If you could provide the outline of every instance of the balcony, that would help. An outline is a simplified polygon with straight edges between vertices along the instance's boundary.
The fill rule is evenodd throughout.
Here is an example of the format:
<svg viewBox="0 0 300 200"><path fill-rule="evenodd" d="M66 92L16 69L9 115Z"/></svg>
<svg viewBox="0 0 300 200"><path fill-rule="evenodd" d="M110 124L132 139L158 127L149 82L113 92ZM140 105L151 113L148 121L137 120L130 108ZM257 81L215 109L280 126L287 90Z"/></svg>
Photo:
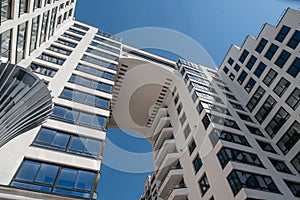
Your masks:
<svg viewBox="0 0 300 200"><path fill-rule="evenodd" d="M168 160L169 154L176 154L177 157L178 152L176 148L175 140L173 139L171 140L167 140L166 144L157 152L155 156L154 163L158 165L155 165L159 167L158 170L161 167L164 160ZM176 160L175 159L170 162L168 162L169 164ZM174 157L176 156L172 156L170 157Z"/></svg>
<svg viewBox="0 0 300 200"><path fill-rule="evenodd" d="M179 188L173 188L175 189L171 190L167 198L165 199L170 200L187 200L188 194L188 189L185 187L181 187L183 188L177 187Z"/></svg>
<svg viewBox="0 0 300 200"><path fill-rule="evenodd" d="M154 120L153 121L152 126L155 127L156 127L158 123L162 117L167 117L168 115L167 108L159 108L159 109Z"/></svg>
<svg viewBox="0 0 300 200"><path fill-rule="evenodd" d="M173 135L173 128L171 127L166 127L168 128L163 128L159 134L158 135L154 143L153 144L153 151L155 151L159 149L159 147L160 149L165 140L172 138L174 138Z"/></svg>
<svg viewBox="0 0 300 200"><path fill-rule="evenodd" d="M176 147L176 143L174 138L173 135L170 137L165 138L161 144L160 145L157 151L155 153L154 151L155 156L154 160L155 158L155 160L159 158L159 155L161 155L165 152L172 148Z"/></svg>
<svg viewBox="0 0 300 200"><path fill-rule="evenodd" d="M170 127L172 127L170 121L171 117L161 117L153 133L153 137L151 137L155 140L158 136L158 132L159 133L161 132L163 128Z"/></svg>

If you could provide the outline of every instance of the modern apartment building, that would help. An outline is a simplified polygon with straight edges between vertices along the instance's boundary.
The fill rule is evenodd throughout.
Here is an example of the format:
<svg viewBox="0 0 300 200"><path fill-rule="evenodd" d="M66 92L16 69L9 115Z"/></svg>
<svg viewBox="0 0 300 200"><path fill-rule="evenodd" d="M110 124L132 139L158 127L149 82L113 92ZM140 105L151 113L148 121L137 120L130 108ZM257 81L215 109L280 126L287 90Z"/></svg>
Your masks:
<svg viewBox="0 0 300 200"><path fill-rule="evenodd" d="M0 148L0 199L97 199L96 187L99 180L107 127L117 127L132 131L145 137L153 146L155 172L146 181L145 186L148 192L142 199L185 200L206 199L257 199L297 199L300 190L299 161L299 149L295 143L288 153L283 152L276 138L281 139L275 134L273 138L268 130L277 130L273 128L267 129L268 121L272 122L275 109L261 123L255 113L262 105L263 100L252 110L243 102L248 102L253 97L239 83L227 78L228 74L236 73L227 66L227 58L237 62L239 47L235 56L229 52L219 71L183 60L176 62L137 49L122 43L120 38L108 34L96 28L72 19L76 1L31 0L9 1L1 1L1 20L0 33L2 62L10 61L33 72L47 84L53 98L53 111L46 123L19 136ZM274 63L266 66L279 74L284 72L292 66L293 78L285 77L291 84L279 98L275 92L262 84L253 85L253 92L259 85L278 102L276 106L284 106L288 111L290 116L282 127L288 133L294 133L296 142L299 138L299 128L289 128L294 122L299 124L299 94L284 99L299 88L299 63L291 61L299 59L299 30L300 12L289 8L276 28L272 27L272 33L266 33L265 39L271 41L284 23L290 30L283 43L275 43L290 54L290 60L285 63L285 67L277 69ZM289 48L287 43L295 37L293 44L295 50ZM241 61L240 71L248 69ZM263 37L264 29L257 39ZM250 76L258 82L259 78ZM247 46L248 52L254 52ZM276 78L272 85L277 85Z"/></svg>

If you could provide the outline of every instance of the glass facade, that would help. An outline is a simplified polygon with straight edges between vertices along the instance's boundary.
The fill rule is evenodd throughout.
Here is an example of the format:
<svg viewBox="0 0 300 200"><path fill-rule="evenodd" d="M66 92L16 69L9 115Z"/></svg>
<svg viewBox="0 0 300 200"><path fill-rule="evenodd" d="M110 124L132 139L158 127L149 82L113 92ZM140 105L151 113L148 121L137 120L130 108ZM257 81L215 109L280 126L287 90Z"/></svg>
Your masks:
<svg viewBox="0 0 300 200"><path fill-rule="evenodd" d="M24 58L25 55L24 54L26 38L27 30L27 22L23 22L25 23L20 24L18 27L17 43L16 54L16 61L17 63Z"/></svg>

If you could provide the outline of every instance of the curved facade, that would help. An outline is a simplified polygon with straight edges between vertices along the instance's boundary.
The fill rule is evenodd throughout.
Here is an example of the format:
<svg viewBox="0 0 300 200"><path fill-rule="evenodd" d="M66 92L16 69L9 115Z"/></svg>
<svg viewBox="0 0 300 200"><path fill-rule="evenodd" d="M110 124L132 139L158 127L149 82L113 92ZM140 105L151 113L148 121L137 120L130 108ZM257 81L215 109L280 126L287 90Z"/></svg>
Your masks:
<svg viewBox="0 0 300 200"><path fill-rule="evenodd" d="M0 117L0 147L19 135L42 124L49 116L52 110L52 98L50 92L44 82L31 72L16 65L5 63L1 63L0 68Z"/></svg>

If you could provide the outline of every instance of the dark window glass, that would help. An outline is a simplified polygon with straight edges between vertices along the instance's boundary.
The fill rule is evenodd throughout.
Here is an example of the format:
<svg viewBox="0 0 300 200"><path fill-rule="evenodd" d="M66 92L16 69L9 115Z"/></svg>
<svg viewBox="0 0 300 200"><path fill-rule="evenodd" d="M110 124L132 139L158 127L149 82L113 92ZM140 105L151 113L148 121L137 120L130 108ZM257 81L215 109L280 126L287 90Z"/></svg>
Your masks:
<svg viewBox="0 0 300 200"><path fill-rule="evenodd" d="M183 113L179 120L180 120L181 125L183 125L187 118L186 119L186 115L184 111Z"/></svg>
<svg viewBox="0 0 300 200"><path fill-rule="evenodd" d="M297 155L291 160L291 163L295 168L298 172L300 175L300 150Z"/></svg>
<svg viewBox="0 0 300 200"><path fill-rule="evenodd" d="M254 72L255 76L257 76L259 79L261 75L264 71L266 67L266 65L262 62L260 62L258 66Z"/></svg>
<svg viewBox="0 0 300 200"><path fill-rule="evenodd" d="M85 61L98 65L111 69L116 70L116 64L110 63L96 58L86 55L82 55L84 56L80 59L84 61Z"/></svg>
<svg viewBox="0 0 300 200"><path fill-rule="evenodd" d="M196 144L193 138L189 145L189 150L190 156L192 154L196 147Z"/></svg>
<svg viewBox="0 0 300 200"><path fill-rule="evenodd" d="M282 68L289 58L291 54L292 53L290 53L286 51L284 49L278 58L275 63L278 67Z"/></svg>
<svg viewBox="0 0 300 200"><path fill-rule="evenodd" d="M77 46L75 43L70 42L63 39L60 39L59 37L59 39L54 42L56 42L60 44L61 44L74 48Z"/></svg>
<svg viewBox="0 0 300 200"><path fill-rule="evenodd" d="M265 93L265 91L260 85L253 95L249 101L246 106L247 106L248 109L252 112L261 99Z"/></svg>
<svg viewBox="0 0 300 200"><path fill-rule="evenodd" d="M248 74L244 71L242 71L242 72L238 78L237 80L240 85L242 85Z"/></svg>
<svg viewBox="0 0 300 200"><path fill-rule="evenodd" d="M33 10L37 10L36 9L41 7L41 0L34 0L33 9Z"/></svg>
<svg viewBox="0 0 300 200"><path fill-rule="evenodd" d="M269 158L269 159L274 167L277 171L286 173L291 174L291 171L290 170L284 162L282 161Z"/></svg>
<svg viewBox="0 0 300 200"><path fill-rule="evenodd" d="M199 102L196 108L198 112L199 116L200 115L203 109L203 107L201 103L202 102Z"/></svg>
<svg viewBox="0 0 300 200"><path fill-rule="evenodd" d="M273 97L271 96L269 96L266 100L262 106L258 111L255 116L255 117L258 121L261 124L272 110L276 104L277 103Z"/></svg>
<svg viewBox="0 0 300 200"><path fill-rule="evenodd" d="M203 126L204 124L205 129L207 129L207 128L210 124L210 120L208 116L209 115L205 115L202 120Z"/></svg>
<svg viewBox="0 0 300 200"><path fill-rule="evenodd" d="M93 41L89 44L92 46L105 50L109 51L113 53L119 54L120 52L120 50L118 49L113 48L99 43Z"/></svg>
<svg viewBox="0 0 300 200"><path fill-rule="evenodd" d="M201 82L202 83L209 84L211 83L207 80L198 76L193 75L189 74L186 74L186 76L189 80L190 79Z"/></svg>
<svg viewBox="0 0 300 200"><path fill-rule="evenodd" d="M183 107L182 103L180 103L177 108L177 110L178 116L181 112Z"/></svg>
<svg viewBox="0 0 300 200"><path fill-rule="evenodd" d="M245 86L246 87L244 87L247 92L250 93L251 92L253 88L256 83L256 81L251 77L248 82Z"/></svg>
<svg viewBox="0 0 300 200"><path fill-rule="evenodd" d="M222 100L218 97L214 96L213 96L210 94L198 91L195 91L197 96L211 101L216 102L223 104Z"/></svg>
<svg viewBox="0 0 300 200"><path fill-rule="evenodd" d="M52 9L50 21L49 26L49 31L48 38L50 38L50 36L53 36L54 32L55 21L57 13L57 7L56 7Z"/></svg>
<svg viewBox="0 0 300 200"><path fill-rule="evenodd" d="M70 34L69 33L65 33L61 36L63 36L72 40L79 41L81 40L81 38Z"/></svg>
<svg viewBox="0 0 300 200"><path fill-rule="evenodd" d="M59 65L64 65L62 64L66 61L65 60L54 56L49 54L43 53L38 57L38 58L45 61L53 63Z"/></svg>
<svg viewBox="0 0 300 200"><path fill-rule="evenodd" d="M232 81L233 80L235 79L235 75L232 73L230 73L229 77Z"/></svg>
<svg viewBox="0 0 300 200"><path fill-rule="evenodd" d="M96 36L95 35L94 40L105 43L106 44L119 48L120 48L121 45L119 43L113 42L109 40L108 40L105 38ZM101 35L102 36L104 35L102 33L104 32L98 32L97 34Z"/></svg>
<svg viewBox="0 0 300 200"><path fill-rule="evenodd" d="M215 115L207 114L209 116L208 118L211 122L215 123L229 127L236 129L240 129L239 128L236 122L230 119L225 118L221 117Z"/></svg>
<svg viewBox="0 0 300 200"><path fill-rule="evenodd" d="M296 58L292 64L287 71L287 73L291 75L292 77L296 78L300 70L300 60L297 56Z"/></svg>
<svg viewBox="0 0 300 200"><path fill-rule="evenodd" d="M284 25L283 26L278 34L275 39L280 42L282 42L285 38L288 33L289 33L290 29L291 28Z"/></svg>
<svg viewBox="0 0 300 200"><path fill-rule="evenodd" d="M256 135L264 137L264 136L260 130L259 129L259 128L254 127L247 125L246 126L250 133Z"/></svg>
<svg viewBox="0 0 300 200"><path fill-rule="evenodd" d="M11 28L10 30L4 31L4 32L0 34L0 56L2 59L6 58L8 62L9 58L10 60L11 42Z"/></svg>
<svg viewBox="0 0 300 200"><path fill-rule="evenodd" d="M277 77L278 73L272 69L271 68L263 80L264 83L268 86L270 86L276 77Z"/></svg>
<svg viewBox="0 0 300 200"><path fill-rule="evenodd" d="M53 77L56 73L58 71L51 68L43 66L39 65L41 64L32 63L30 67L33 71L39 74L41 74L46 76Z"/></svg>
<svg viewBox="0 0 300 200"><path fill-rule="evenodd" d="M277 153L270 143L269 143L262 141L258 141L257 139L257 142L261 148L263 150L268 152L277 154Z"/></svg>
<svg viewBox="0 0 300 200"><path fill-rule="evenodd" d="M199 154L197 154L197 155L193 161L193 164L195 172L196 173L199 171L202 166L202 161L200 157L199 158Z"/></svg>
<svg viewBox="0 0 300 200"><path fill-rule="evenodd" d="M229 70L225 65L223 69L223 70L225 73L226 75L229 71Z"/></svg>
<svg viewBox="0 0 300 200"><path fill-rule="evenodd" d="M300 126L299 122L295 121L287 131L277 143L277 145L285 155L291 150L298 141L300 138Z"/></svg>
<svg viewBox="0 0 300 200"><path fill-rule="evenodd" d="M289 87L290 83L289 81L284 78L281 78L279 82L277 84L273 90L276 94L280 97L284 94L287 88Z"/></svg>
<svg viewBox="0 0 300 200"><path fill-rule="evenodd" d="M31 52L36 49L37 45L38 28L39 26L39 16L38 16L34 18L33 17L32 22L31 34L30 45L30 50L29 48L30 52Z"/></svg>
<svg viewBox="0 0 300 200"><path fill-rule="evenodd" d="M227 178L228 181L233 192L234 196L236 196L241 189L244 188L248 188L256 190L266 191L276 193L280 193L280 192L277 187L273 181L271 177L263 175L256 174L248 172L237 170L235 170L231 172L231 173Z"/></svg>
<svg viewBox="0 0 300 200"><path fill-rule="evenodd" d="M16 62L18 62L24 58L24 54L26 38L27 30L27 22L25 22L19 25L18 26L17 44L16 53Z"/></svg>
<svg viewBox="0 0 300 200"><path fill-rule="evenodd" d="M48 28L47 29L48 24L49 16L50 11L47 11L43 14L42 23L40 38L40 44L41 44L46 41L46 36Z"/></svg>
<svg viewBox="0 0 300 200"><path fill-rule="evenodd" d="M266 53L265 56L267 59L271 60L276 52L278 48L278 46L274 44L272 44Z"/></svg>
<svg viewBox="0 0 300 200"><path fill-rule="evenodd" d="M269 134L271 138L273 138L282 126L283 126L290 116L290 114L285 110L281 107L269 123L266 127L265 129L268 134Z"/></svg>
<svg viewBox="0 0 300 200"><path fill-rule="evenodd" d="M239 59L240 62L243 63L247 57L249 53L247 50L244 50Z"/></svg>
<svg viewBox="0 0 300 200"><path fill-rule="evenodd" d="M288 43L287 46L291 47L292 49L296 49L296 48L298 45L300 41L300 31L298 31L296 30L294 34Z"/></svg>
<svg viewBox="0 0 300 200"><path fill-rule="evenodd" d="M237 113L241 119L249 122L253 122L249 115L248 115L241 113Z"/></svg>
<svg viewBox="0 0 300 200"><path fill-rule="evenodd" d="M217 111L215 112L223 113L229 115L231 115L227 109L219 106L215 105L212 104L207 102L202 101L199 103L201 103L203 108L210 110Z"/></svg>
<svg viewBox="0 0 300 200"><path fill-rule="evenodd" d="M28 12L28 10L29 4L28 6L29 1L27 0L19 0L19 16L23 14Z"/></svg>
<svg viewBox="0 0 300 200"><path fill-rule="evenodd" d="M234 69L237 73L241 67L237 64L235 64Z"/></svg>
<svg viewBox="0 0 300 200"><path fill-rule="evenodd" d="M77 34L81 36L84 36L85 34L86 33L73 28L70 28L67 30L73 33Z"/></svg>
<svg viewBox="0 0 300 200"><path fill-rule="evenodd" d="M228 64L232 65L234 62L234 60L230 57L227 62L228 62Z"/></svg>
<svg viewBox="0 0 300 200"><path fill-rule="evenodd" d="M244 107L243 109L242 105L229 101L229 102L232 106L233 108L244 111Z"/></svg>
<svg viewBox="0 0 300 200"><path fill-rule="evenodd" d="M257 59L256 57L252 55L247 64L246 63L246 67L250 70L251 70Z"/></svg>
<svg viewBox="0 0 300 200"><path fill-rule="evenodd" d="M51 45L51 46L46 49L48 50L59 53L63 55L70 55L71 53L71 51L54 45Z"/></svg>
<svg viewBox="0 0 300 200"><path fill-rule="evenodd" d="M109 59L116 61L118 60L118 57L116 56L114 56L110 54L94 49L90 48L89 47L86 51L86 52L99 56Z"/></svg>
<svg viewBox="0 0 300 200"><path fill-rule="evenodd" d="M244 136L240 135L239 135L225 131L221 131L217 129L212 129L214 130L210 133L210 137L213 138L217 138L215 142L212 143L215 144L216 144L217 140L219 139L230 142L246 146L250 146L248 142Z"/></svg>
<svg viewBox="0 0 300 200"><path fill-rule="evenodd" d="M300 90L299 88L295 88L294 90L287 99L286 102L293 110L296 110L300 103Z"/></svg>
<svg viewBox="0 0 300 200"><path fill-rule="evenodd" d="M261 167L263 167L263 165L257 155L255 154L239 150L224 147L218 152L217 156L223 169L225 168L229 161L232 161L247 164L256 166Z"/></svg>
<svg viewBox="0 0 300 200"><path fill-rule="evenodd" d="M79 65L76 68L76 70L91 74L96 76L112 80L114 80L115 76L116 75L102 70L87 66L81 64L77 64Z"/></svg>
<svg viewBox="0 0 300 200"><path fill-rule="evenodd" d="M259 53L261 53L266 45L268 41L266 39L262 38L260 41L260 42L256 48L255 50Z"/></svg>
<svg viewBox="0 0 300 200"><path fill-rule="evenodd" d="M10 19L11 19L11 14L12 4L11 0L2 0L0 6L1 7L0 24L1 24L6 21Z"/></svg>
<svg viewBox="0 0 300 200"><path fill-rule="evenodd" d="M184 130L184 135L186 140L189 135L191 131L191 129L189 125L190 124L187 124Z"/></svg>
<svg viewBox="0 0 300 200"><path fill-rule="evenodd" d="M194 87L198 89L205 90L203 91L211 92L215 94L217 94L215 90L213 88L206 86L205 85L194 82L191 81L192 88L193 87Z"/></svg>
<svg viewBox="0 0 300 200"><path fill-rule="evenodd" d="M226 93L223 94L228 98L232 100L238 101L235 97L234 95Z"/></svg>
<svg viewBox="0 0 300 200"><path fill-rule="evenodd" d="M88 31L90 29L88 27L80 25L81 24L76 24L76 22L73 26L77 28L81 29L85 31Z"/></svg>
<svg viewBox="0 0 300 200"><path fill-rule="evenodd" d="M179 100L179 95L177 94L174 99L175 106L176 104L177 106L177 104Z"/></svg>
<svg viewBox="0 0 300 200"><path fill-rule="evenodd" d="M199 181L199 185L201 193L201 196L204 196L206 192L207 192L210 187L210 185L208 181L208 179L205 173L200 179Z"/></svg>
<svg viewBox="0 0 300 200"><path fill-rule="evenodd" d="M286 184L292 193L295 197L299 197L300 199L300 183L297 183L292 181L284 180Z"/></svg>

